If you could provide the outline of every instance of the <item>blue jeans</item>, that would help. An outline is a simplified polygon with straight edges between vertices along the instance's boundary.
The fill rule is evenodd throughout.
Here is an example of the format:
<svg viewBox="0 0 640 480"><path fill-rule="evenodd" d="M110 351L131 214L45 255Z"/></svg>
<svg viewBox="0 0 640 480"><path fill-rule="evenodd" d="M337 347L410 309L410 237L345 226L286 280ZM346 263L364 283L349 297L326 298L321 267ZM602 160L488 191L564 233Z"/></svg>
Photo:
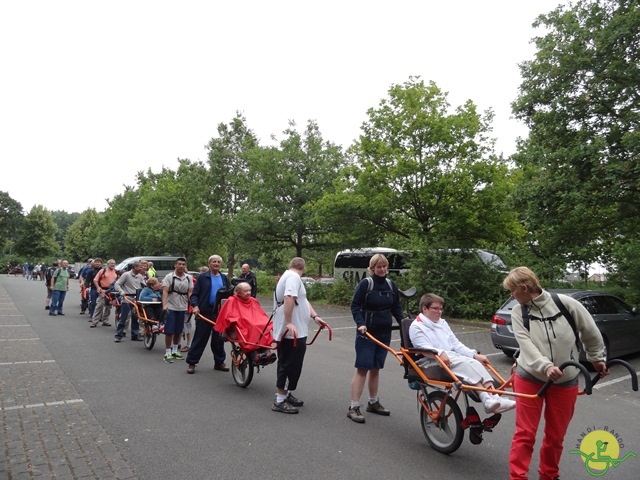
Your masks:
<svg viewBox="0 0 640 480"><path fill-rule="evenodd" d="M63 305L66 295L67 291L54 290L52 294L50 308L50 313L55 313L57 309L57 313L63 313Z"/></svg>
<svg viewBox="0 0 640 480"><path fill-rule="evenodd" d="M97 301L98 294L97 289L92 288L90 291L89 296L89 318L93 318L94 313Z"/></svg>
<svg viewBox="0 0 640 480"><path fill-rule="evenodd" d="M130 312L131 314L131 334L132 338L139 336L139 324L137 315L131 304L126 300L123 299L121 305L121 311L119 319L115 336L117 338L123 338L125 331L126 320Z"/></svg>

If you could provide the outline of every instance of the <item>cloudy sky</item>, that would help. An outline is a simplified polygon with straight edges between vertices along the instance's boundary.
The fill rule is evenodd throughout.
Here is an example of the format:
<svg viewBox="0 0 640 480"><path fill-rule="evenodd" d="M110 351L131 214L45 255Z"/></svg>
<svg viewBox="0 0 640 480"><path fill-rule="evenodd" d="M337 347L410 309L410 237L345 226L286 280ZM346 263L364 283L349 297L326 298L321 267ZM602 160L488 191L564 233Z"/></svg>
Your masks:
<svg viewBox="0 0 640 480"><path fill-rule="evenodd" d="M291 119L302 129L309 119L316 120L325 139L346 147L358 136L368 108L377 106L392 84L403 83L412 75L436 82L448 95L453 107L471 98L482 110L492 108L497 115L493 125L498 153L513 154L517 137L526 135L526 128L510 116L510 103L514 100L520 80L517 63L532 57L534 49L529 40L538 33L530 27L536 17L555 8L561 0L372 1L294 1L276 0L221 2L200 0L54 1L2 2L0 4L0 187L28 211L38 203L53 211L81 212L88 208L106 209L108 199L123 191L125 185L134 186L136 171L176 168L178 158L206 160L205 144L216 135L216 127L241 111L263 144L269 144L272 135L280 136Z"/></svg>

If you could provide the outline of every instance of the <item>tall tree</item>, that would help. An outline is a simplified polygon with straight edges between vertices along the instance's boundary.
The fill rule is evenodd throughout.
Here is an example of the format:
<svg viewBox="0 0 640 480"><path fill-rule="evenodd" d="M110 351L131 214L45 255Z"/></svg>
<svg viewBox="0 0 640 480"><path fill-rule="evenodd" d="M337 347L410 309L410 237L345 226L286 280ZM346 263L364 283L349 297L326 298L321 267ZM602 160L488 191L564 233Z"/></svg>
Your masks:
<svg viewBox="0 0 640 480"><path fill-rule="evenodd" d="M83 261L92 256L97 256L98 252L94 250L96 230L99 220L99 216L95 209L89 209L81 213L78 219L68 227L65 239L65 255L69 258L76 260Z"/></svg>
<svg viewBox="0 0 640 480"><path fill-rule="evenodd" d="M249 170L248 153L258 146L258 141L253 131L249 129L242 114L238 112L228 124L220 123L217 129L218 136L211 139L207 145L209 170L206 178L207 180L201 191L205 195L204 202L212 212L216 212L216 220L213 233L219 240L224 250L218 253L226 259L229 274L233 274L237 255L244 249L247 254L254 255L250 250L254 239L252 234L251 213L248 208L248 200L249 192L254 186L251 172Z"/></svg>
<svg viewBox="0 0 640 480"><path fill-rule="evenodd" d="M139 250L129 235L129 225L139 205L139 195L137 191L131 187L126 187L123 193L115 195L113 199L109 200L109 206L100 219L96 229L96 233L94 249L96 253L106 253L118 261L131 256L140 255ZM142 253L143 256L151 253Z"/></svg>
<svg viewBox="0 0 640 480"><path fill-rule="evenodd" d="M216 242L213 226L215 222L216 214L210 210L204 201L205 197L202 193L202 179L207 177L206 167L200 162L193 163L188 160L180 160L176 171L164 167L160 173L147 172L138 174L138 192L139 202L128 226L128 235L140 251L139 255L185 255L193 266L196 256Z"/></svg>
<svg viewBox="0 0 640 480"><path fill-rule="evenodd" d="M42 205L35 205L25 217L20 229L15 247L16 251L24 256L29 258L33 261L38 261L54 255L60 255L62 252L59 244L56 242L55 237L58 229L54 221L50 212L45 209Z"/></svg>
<svg viewBox="0 0 640 480"><path fill-rule="evenodd" d="M582 0L540 16L533 25L542 28L545 34L534 39L537 49L534 59L521 64L522 81L513 109L515 115L530 127L530 137L520 144L514 159L522 171L524 181L520 184L515 198L524 223L536 238L534 243L547 252L562 252L569 262L582 265L610 258L616 244L635 238L640 224L640 57L640 5L638 1L618 0Z"/></svg>
<svg viewBox="0 0 640 480"><path fill-rule="evenodd" d="M313 121L309 121L303 133L297 132L294 122L290 122L289 128L284 131L285 138L281 141L278 147L260 148L254 150L250 158L250 168L253 184L250 194L250 207L255 219L254 234L270 248L285 247L292 248L296 255L301 256L304 249L321 249L327 247L326 237L331 231L330 226L320 224L314 213L314 204L326 193L333 192L333 182L343 164L343 155L341 149L333 143L324 140L317 124Z"/></svg>
<svg viewBox="0 0 640 480"><path fill-rule="evenodd" d="M7 242L11 244L15 243L16 236L23 218L23 209L20 203L9 196L8 192L0 191L0 244L3 245Z"/></svg>
<svg viewBox="0 0 640 480"><path fill-rule="evenodd" d="M453 110L447 100L447 95L432 82L428 83L412 76L406 83L392 86L377 108L370 108L359 139L349 152L353 155L352 165L345 171L342 191L323 200L326 214L333 210L338 225L344 227L361 221L373 226L388 239L395 237L400 245L430 243L435 239L448 239L456 248L496 244L519 230L514 216L504 206L510 186L505 161L493 154L493 140L489 138L492 111L479 114L471 100Z"/></svg>

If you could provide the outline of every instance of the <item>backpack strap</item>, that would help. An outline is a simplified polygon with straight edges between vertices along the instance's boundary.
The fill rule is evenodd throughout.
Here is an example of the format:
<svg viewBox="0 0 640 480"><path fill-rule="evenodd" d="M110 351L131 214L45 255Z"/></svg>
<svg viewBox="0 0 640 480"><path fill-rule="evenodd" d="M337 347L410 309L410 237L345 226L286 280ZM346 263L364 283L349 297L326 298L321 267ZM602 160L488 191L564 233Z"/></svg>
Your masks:
<svg viewBox="0 0 640 480"><path fill-rule="evenodd" d="M560 299L556 292L549 292L554 302L559 310L561 315L565 318L571 327L575 337L575 342L576 346L580 351L580 342L575 320L564 304ZM528 331L530 331L530 319L529 310L527 306L523 304L521 308L523 324L524 328ZM552 318L555 320L556 317Z"/></svg>
<svg viewBox="0 0 640 480"><path fill-rule="evenodd" d="M579 337L576 325L575 320L564 304L562 302L559 297L557 293L553 292L550 292L552 298L562 314L568 322L572 329L576 340L575 343L579 351L580 349L580 344Z"/></svg>

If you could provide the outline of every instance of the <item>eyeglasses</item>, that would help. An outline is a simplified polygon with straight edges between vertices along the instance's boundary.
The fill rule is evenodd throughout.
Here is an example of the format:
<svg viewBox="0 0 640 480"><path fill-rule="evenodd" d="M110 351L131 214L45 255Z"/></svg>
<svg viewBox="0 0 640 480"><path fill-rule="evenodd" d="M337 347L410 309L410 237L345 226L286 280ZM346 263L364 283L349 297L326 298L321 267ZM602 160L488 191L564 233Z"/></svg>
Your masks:
<svg viewBox="0 0 640 480"><path fill-rule="evenodd" d="M444 308L440 307L429 307L430 310L442 312L444 311Z"/></svg>

